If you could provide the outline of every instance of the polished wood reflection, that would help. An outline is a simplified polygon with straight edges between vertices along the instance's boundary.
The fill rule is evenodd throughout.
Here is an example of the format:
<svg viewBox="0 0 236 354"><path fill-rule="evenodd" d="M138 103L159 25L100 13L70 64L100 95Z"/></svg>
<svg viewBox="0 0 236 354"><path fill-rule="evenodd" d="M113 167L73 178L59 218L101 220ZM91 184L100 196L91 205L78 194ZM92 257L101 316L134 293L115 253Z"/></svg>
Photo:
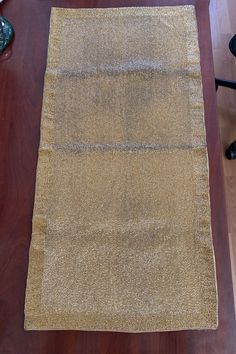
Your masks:
<svg viewBox="0 0 236 354"><path fill-rule="evenodd" d="M226 192L227 210L228 224L230 245L231 265L233 278L234 292L234 301L236 306L236 161L228 161L224 156L224 151L229 144L236 140L236 91L229 89L220 88L217 94L217 98L218 116L222 146L222 152L224 171L225 188ZM236 23L235 18L236 8L236 4L235 0L211 0L210 7L210 13L214 63L216 76L224 78L228 80L236 80L236 59L229 50L229 42L233 35L236 34Z"/></svg>

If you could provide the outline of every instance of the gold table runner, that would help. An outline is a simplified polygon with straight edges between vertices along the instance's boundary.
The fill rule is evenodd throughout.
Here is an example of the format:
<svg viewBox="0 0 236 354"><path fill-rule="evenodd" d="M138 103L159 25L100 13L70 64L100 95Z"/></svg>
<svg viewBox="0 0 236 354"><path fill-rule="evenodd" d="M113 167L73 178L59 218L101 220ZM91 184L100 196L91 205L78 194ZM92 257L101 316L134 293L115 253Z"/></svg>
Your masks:
<svg viewBox="0 0 236 354"><path fill-rule="evenodd" d="M45 82L34 212L25 308L25 329L72 329L138 332L210 328L217 327L217 302L214 260L210 222L208 167L204 122L204 115L195 9L191 6L174 7L101 9L52 9L48 59Z"/></svg>

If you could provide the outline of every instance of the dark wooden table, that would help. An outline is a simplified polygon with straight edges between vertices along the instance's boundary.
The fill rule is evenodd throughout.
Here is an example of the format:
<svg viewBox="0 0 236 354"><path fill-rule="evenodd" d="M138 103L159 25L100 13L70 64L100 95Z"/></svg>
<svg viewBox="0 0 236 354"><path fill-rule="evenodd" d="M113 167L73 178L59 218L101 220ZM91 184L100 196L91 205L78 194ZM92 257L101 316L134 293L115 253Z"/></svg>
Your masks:
<svg viewBox="0 0 236 354"><path fill-rule="evenodd" d="M12 53L8 60L0 59L0 354L169 354L236 354L236 332L230 268L221 157L222 149L219 141L216 111L216 102L210 32L207 0L51 0L5 0L2 6L2 12L14 25L16 36L12 48ZM28 253L31 236L31 223L34 195L35 177L39 139L44 73L46 65L50 10L51 6L66 7L105 7L179 5L182 4L196 4L201 54L201 61L208 146L209 151L212 219L213 236L216 255L219 296L219 328L215 331L188 331L145 334L137 334L67 331L39 331L25 332L23 328L24 310L24 300L28 261Z"/></svg>

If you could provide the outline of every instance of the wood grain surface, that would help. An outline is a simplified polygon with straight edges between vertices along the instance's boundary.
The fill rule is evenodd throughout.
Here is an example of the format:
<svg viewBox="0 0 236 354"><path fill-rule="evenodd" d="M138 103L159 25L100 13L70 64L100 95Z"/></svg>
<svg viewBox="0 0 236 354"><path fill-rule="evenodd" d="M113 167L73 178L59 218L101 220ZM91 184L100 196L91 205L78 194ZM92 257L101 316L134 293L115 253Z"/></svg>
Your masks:
<svg viewBox="0 0 236 354"><path fill-rule="evenodd" d="M7 0L2 7L3 14L14 24L16 35L8 60L0 59L0 208L0 354L155 354L235 354L236 350L234 308L232 290L222 170L221 156L222 150L220 145L216 114L216 102L208 8L208 0L80 0L20 0ZM219 294L219 328L215 331L189 331L142 334L65 331L42 331L25 332L23 328L25 290L28 262L28 253L31 236L31 226L40 125L44 74L46 65L50 10L51 6L68 7L103 7L177 5L178 4L196 4L200 44L208 147L209 151L212 219L212 225L216 257Z"/></svg>
<svg viewBox="0 0 236 354"><path fill-rule="evenodd" d="M221 88L219 88L217 92L217 101L219 125L221 138L221 144L223 157L224 175L226 194L229 238L230 242L232 277L233 275L234 301L236 305L236 217L236 160L232 161L227 160L224 156L224 151L232 142L236 140L236 90ZM236 59L229 50L229 42L230 40L236 32L236 23L235 19L236 7L236 0L211 0L210 7L211 29L212 34L213 52L215 75L228 80L236 80Z"/></svg>

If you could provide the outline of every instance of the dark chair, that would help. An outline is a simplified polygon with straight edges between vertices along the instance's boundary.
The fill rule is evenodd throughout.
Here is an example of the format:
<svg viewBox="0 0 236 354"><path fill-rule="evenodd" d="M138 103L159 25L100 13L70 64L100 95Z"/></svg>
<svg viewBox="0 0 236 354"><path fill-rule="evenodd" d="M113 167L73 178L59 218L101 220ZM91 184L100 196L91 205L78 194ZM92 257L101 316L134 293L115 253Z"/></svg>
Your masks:
<svg viewBox="0 0 236 354"><path fill-rule="evenodd" d="M236 81L229 81L217 78L215 79L216 91L220 85L221 86L229 88L236 90ZM226 150L225 155L227 159L231 160L236 159L236 141L234 141ZM234 35L230 41L229 46L229 48L232 54L236 57L236 35Z"/></svg>

